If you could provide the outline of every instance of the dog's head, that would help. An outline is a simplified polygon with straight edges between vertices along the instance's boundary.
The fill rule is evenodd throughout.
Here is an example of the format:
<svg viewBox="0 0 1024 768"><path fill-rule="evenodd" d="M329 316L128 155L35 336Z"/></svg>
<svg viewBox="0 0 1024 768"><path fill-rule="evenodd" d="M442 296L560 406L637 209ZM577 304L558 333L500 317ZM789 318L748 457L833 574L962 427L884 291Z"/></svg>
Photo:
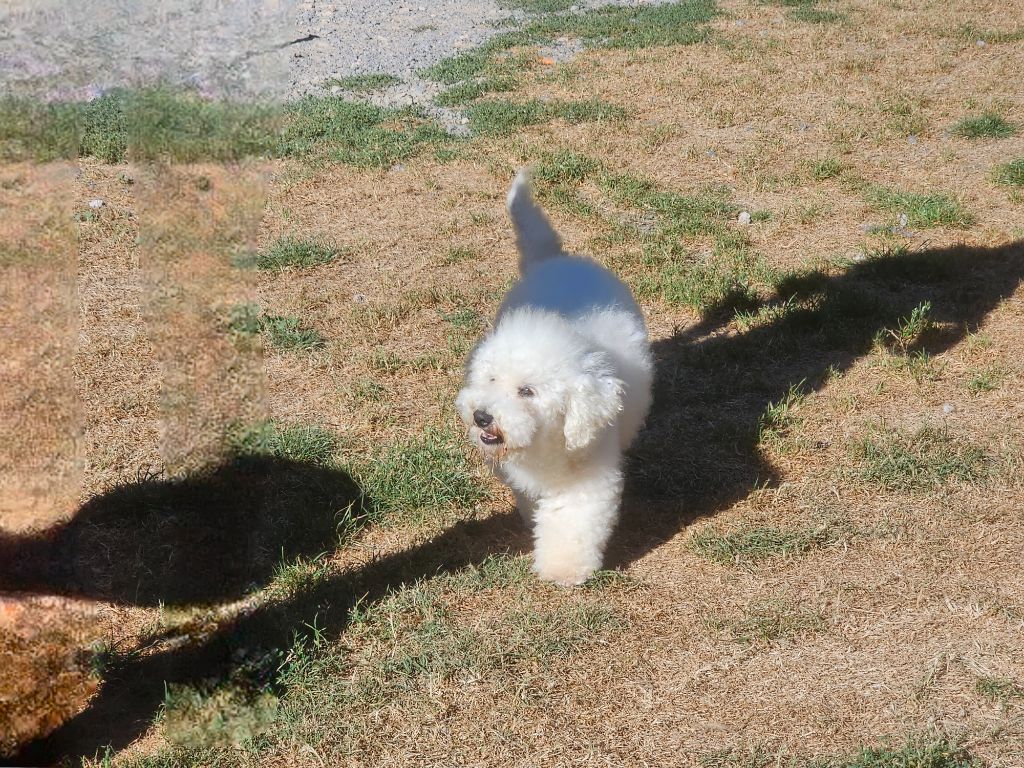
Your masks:
<svg viewBox="0 0 1024 768"><path fill-rule="evenodd" d="M557 451L577 451L592 443L602 429L611 423L621 408L623 383L616 377L610 360L604 352L596 350L559 315L539 310L519 309L502 316L494 330L479 343L467 363L464 385L456 400L456 407L474 443L489 460L502 461L530 448L543 447Z"/></svg>

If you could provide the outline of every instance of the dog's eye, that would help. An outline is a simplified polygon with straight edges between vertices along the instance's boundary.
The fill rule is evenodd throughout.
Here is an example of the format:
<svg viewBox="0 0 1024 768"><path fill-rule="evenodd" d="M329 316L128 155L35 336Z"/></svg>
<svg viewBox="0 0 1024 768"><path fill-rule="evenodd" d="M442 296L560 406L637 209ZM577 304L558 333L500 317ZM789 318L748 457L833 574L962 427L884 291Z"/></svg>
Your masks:
<svg viewBox="0 0 1024 768"><path fill-rule="evenodd" d="M535 391L532 387L528 386L521 386L518 390L518 396L526 398L532 397L535 395Z"/></svg>

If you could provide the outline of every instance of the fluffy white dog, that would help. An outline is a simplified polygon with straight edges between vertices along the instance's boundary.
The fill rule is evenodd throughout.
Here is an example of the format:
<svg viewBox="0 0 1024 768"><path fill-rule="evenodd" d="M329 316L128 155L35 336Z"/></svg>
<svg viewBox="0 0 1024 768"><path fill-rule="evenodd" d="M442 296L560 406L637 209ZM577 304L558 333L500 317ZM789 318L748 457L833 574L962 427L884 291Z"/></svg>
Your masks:
<svg viewBox="0 0 1024 768"><path fill-rule="evenodd" d="M534 531L534 570L540 577L566 586L581 584L601 566L605 548L618 516L623 485L622 457L644 421L650 405L653 362L642 313L625 283L591 259L564 254L560 239L533 200L526 175L521 170L508 194L507 207L516 233L521 278L501 303L492 331L479 342L467 362L464 386L455 403L471 439L514 493L520 513Z"/></svg>

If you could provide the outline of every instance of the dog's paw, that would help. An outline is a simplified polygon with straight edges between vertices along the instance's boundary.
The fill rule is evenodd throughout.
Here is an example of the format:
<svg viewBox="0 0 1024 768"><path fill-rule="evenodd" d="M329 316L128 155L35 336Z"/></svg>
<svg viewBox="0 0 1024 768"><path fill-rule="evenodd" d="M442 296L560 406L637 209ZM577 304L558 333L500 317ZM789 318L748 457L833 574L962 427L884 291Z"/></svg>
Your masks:
<svg viewBox="0 0 1024 768"><path fill-rule="evenodd" d="M584 584L596 571L598 567L585 564L564 562L548 563L534 562L533 570L541 580L552 582L563 587L570 588Z"/></svg>

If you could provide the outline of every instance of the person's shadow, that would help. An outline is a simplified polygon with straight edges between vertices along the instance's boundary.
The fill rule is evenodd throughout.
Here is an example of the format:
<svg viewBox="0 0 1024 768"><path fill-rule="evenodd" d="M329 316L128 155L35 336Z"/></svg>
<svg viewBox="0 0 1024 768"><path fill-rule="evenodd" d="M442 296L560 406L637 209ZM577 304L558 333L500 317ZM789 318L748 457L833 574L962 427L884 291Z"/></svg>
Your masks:
<svg viewBox="0 0 1024 768"><path fill-rule="evenodd" d="M728 306L700 324L654 344L657 361L656 399L647 425L631 453L623 518L611 555L612 564L625 565L670 538L692 520L729 506L761 485L776 481L778 473L758 450L758 424L764 409L798 385L810 392L870 350L878 333L897 327L917 306L929 301L937 329L921 342L934 354L950 347L982 323L988 312L1017 289L1024 275L1024 241L996 248L959 247L892 254L860 263L837 275L810 273L784 282L772 302L780 311L744 333L725 333ZM529 543L514 514L459 523L432 540L411 549L303 587L287 599L268 601L221 624L212 634L185 642L169 634L151 638L152 650L126 658L109 671L99 691L82 712L50 734L27 745L12 759L18 765L48 764L59 758L92 756L105 747L121 749L144 732L161 704L166 684L193 684L237 670L240 648L282 649L312 630L333 638L345 629L352 607L360 600L374 601L402 583L479 563L495 551L524 551ZM91 580L87 568L72 579L37 573L19 574L20 583L43 591L58 586L73 593L151 603L167 590L157 581ZM203 586L201 577L174 588L181 599L232 591ZM162 564L180 542L149 540L145 552ZM8 542L8 555L27 551L38 544L25 541ZM309 509L313 517L339 505L313 505ZM195 519L217 520L212 509ZM37 545L56 553L54 542ZM159 525L145 535L160 537Z"/></svg>
<svg viewBox="0 0 1024 768"><path fill-rule="evenodd" d="M367 501L349 474L331 467L271 456L234 456L205 469L178 477L144 476L88 500L70 520L39 532L17 535L0 531L0 590L52 594L145 606L219 603L234 600L267 584L280 564L334 550L341 538L365 516Z"/></svg>

